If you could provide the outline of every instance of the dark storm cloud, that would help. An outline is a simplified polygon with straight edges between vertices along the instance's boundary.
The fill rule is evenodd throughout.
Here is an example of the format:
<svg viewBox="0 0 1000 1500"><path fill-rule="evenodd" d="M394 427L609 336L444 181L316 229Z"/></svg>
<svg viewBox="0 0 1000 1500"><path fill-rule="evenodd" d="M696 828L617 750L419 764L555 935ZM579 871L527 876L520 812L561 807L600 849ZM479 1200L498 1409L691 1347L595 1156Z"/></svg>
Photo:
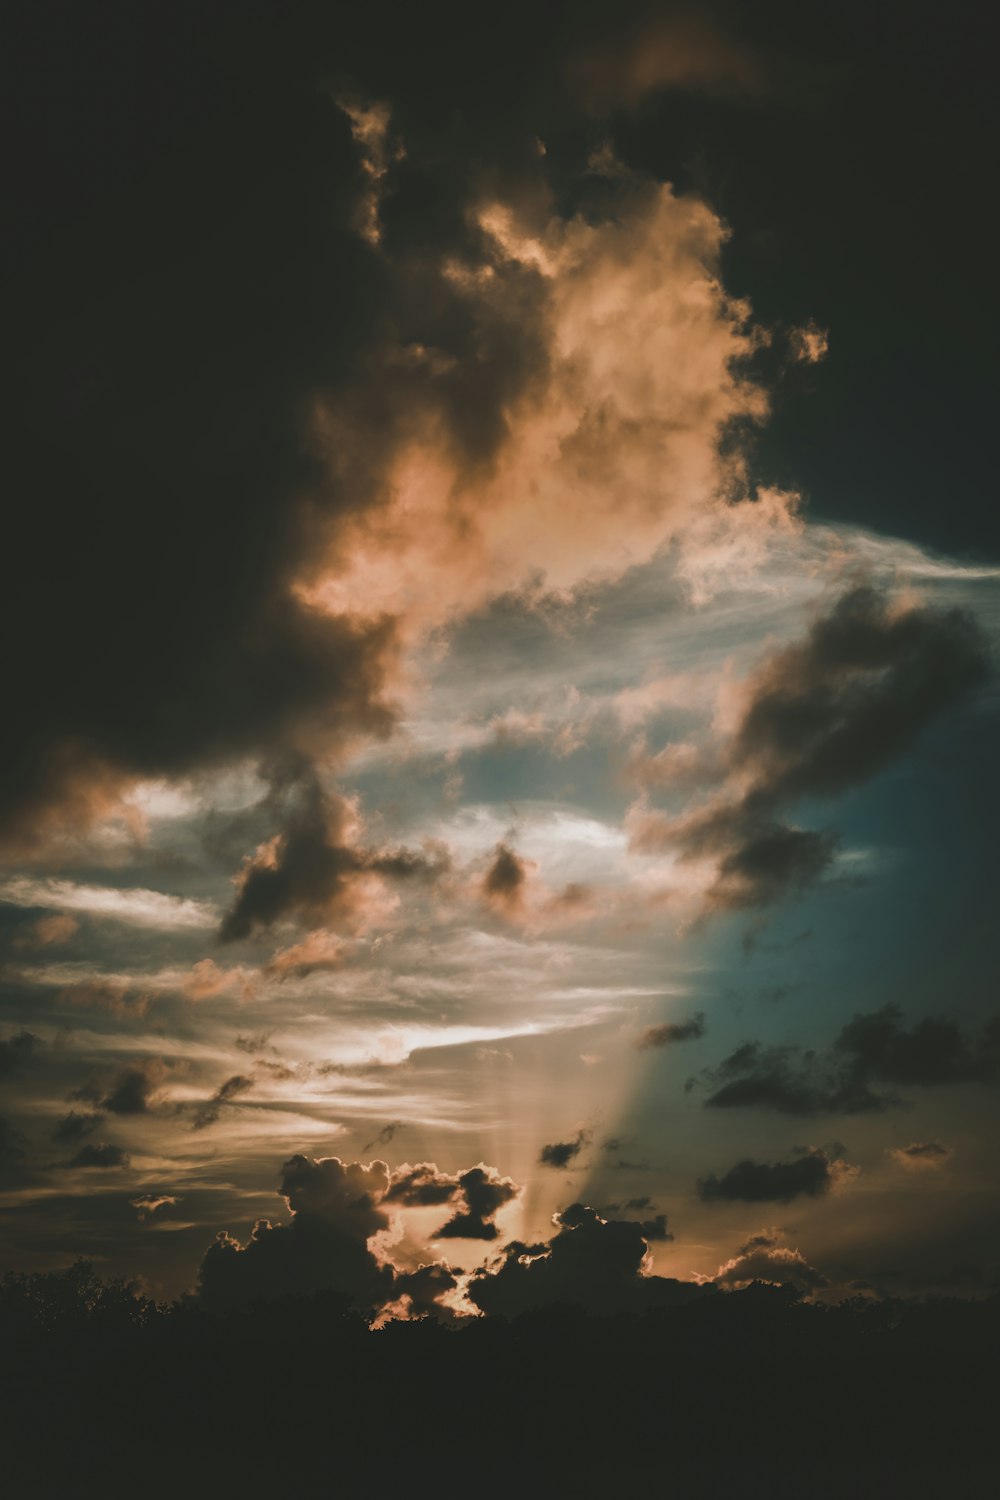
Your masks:
<svg viewBox="0 0 1000 1500"><path fill-rule="evenodd" d="M663 1023L649 1027L642 1034L636 1044L640 1050L655 1049L681 1042L701 1038L705 1033L705 1023L703 1015L699 1014L686 1022Z"/></svg>
<svg viewBox="0 0 1000 1500"><path fill-rule="evenodd" d="M730 1168L721 1178L714 1175L699 1179L697 1186L699 1197L706 1202L730 1201L751 1202L790 1202L798 1196L816 1197L827 1193L843 1177L843 1163L833 1161L817 1149L791 1162L758 1163L746 1158Z"/></svg>
<svg viewBox="0 0 1000 1500"><path fill-rule="evenodd" d="M633 1311L690 1300L704 1294L700 1286L641 1274L649 1244L638 1222L607 1221L586 1205L575 1203L558 1215L559 1230L549 1243L529 1247L516 1240L505 1247L501 1260L472 1274L467 1295L483 1312L511 1317L550 1304L576 1305L599 1314Z"/></svg>
<svg viewBox="0 0 1000 1500"><path fill-rule="evenodd" d="M209 1100L205 1101L196 1111L192 1126L195 1131L204 1129L217 1122L224 1106L255 1087L255 1080L245 1075L236 1074L230 1077L223 1082Z"/></svg>
<svg viewBox="0 0 1000 1500"><path fill-rule="evenodd" d="M25 1030L0 1040L0 1082L21 1077L34 1058L42 1044L37 1036Z"/></svg>
<svg viewBox="0 0 1000 1500"><path fill-rule="evenodd" d="M94 1144L88 1143L82 1147L67 1164L70 1168L92 1168L107 1169L126 1168L130 1162L129 1154L121 1147L111 1144Z"/></svg>
<svg viewBox="0 0 1000 1500"><path fill-rule="evenodd" d="M241 66L225 66L232 39L206 17L189 52L167 18L152 72L139 31L115 39L124 49L115 79L89 78L82 48L77 97L45 93L51 151L41 180L30 184L18 252L26 254L21 331L31 341L19 394L20 442L7 461L22 500L12 521L17 554L45 557L49 585L36 656L21 654L10 685L25 728L4 743L4 833L30 841L50 807L79 818L100 807L121 776L177 773L353 725L383 733L389 717L380 695L391 626L321 618L289 597L287 580L304 543L309 497L317 495L317 470L300 443L301 404L316 382L341 379L353 360L380 276L349 227L361 176L346 117L310 88L300 62L253 44L253 24L240 30ZM92 129L116 146L90 154L80 142L79 109ZM132 70L143 72L149 108L136 114L128 81ZM4 594L14 620L29 606L17 585ZM151 530L158 536L154 566L146 547ZM50 204L53 220L38 221L40 203Z"/></svg>
<svg viewBox="0 0 1000 1500"><path fill-rule="evenodd" d="M546 1144L542 1146L539 1156L539 1163L557 1169L565 1168L578 1157L591 1138L590 1131L581 1128L571 1140Z"/></svg>
<svg viewBox="0 0 1000 1500"><path fill-rule="evenodd" d="M72 1111L58 1121L51 1138L59 1143L69 1143L83 1138L93 1133L104 1121L104 1115L99 1113L85 1114L76 1111Z"/></svg>
<svg viewBox="0 0 1000 1500"><path fill-rule="evenodd" d="M375 851L358 846L352 839L355 817L352 807L341 799L324 791L312 770L296 767L276 795L281 798L281 831L248 859L238 879L236 898L221 927L221 938L227 942L247 937L257 927L268 927L281 918L294 915L298 920L343 930L363 925L371 905L378 905L378 892L372 893L370 876L396 880L437 878L447 865L440 851L430 855L405 849Z"/></svg>
<svg viewBox="0 0 1000 1500"><path fill-rule="evenodd" d="M498 1237L499 1231L494 1219L498 1210L518 1195L519 1189L512 1179L501 1176L494 1168L478 1165L461 1174L457 1180L466 1208L457 1212L430 1237L434 1239L447 1238L492 1240Z"/></svg>
<svg viewBox="0 0 1000 1500"><path fill-rule="evenodd" d="M995 1082L1000 1075L1000 1017L989 1021L978 1038L965 1037L956 1021L925 1018L908 1030L898 1006L890 1004L875 1012L857 1015L843 1027L829 1052L819 1052L792 1046L767 1047L757 1042L744 1042L715 1069L708 1069L687 1084L690 1089L698 1082L712 1090L705 1105L715 1108L757 1107L797 1116L878 1112L904 1104L894 1086L926 1087Z"/></svg>
<svg viewBox="0 0 1000 1500"><path fill-rule="evenodd" d="M901 603L866 585L857 585L841 596L827 613L816 620L803 641L777 651L763 661L745 685L743 706L737 725L718 757L705 757L701 779L720 784L716 797L676 819L646 809L634 817L634 843L641 849L676 847L682 858L715 860L716 874L706 898L708 908L738 910L769 905L812 885L833 862L837 845L833 833L796 828L785 821L786 810L803 798L829 799L865 782L907 751L925 727L985 680L989 653L982 632L968 612Z"/></svg>
<svg viewBox="0 0 1000 1500"><path fill-rule="evenodd" d="M475 305L441 268L467 256L483 261L482 236L466 217L488 174L495 189L538 181L537 126L511 112L511 76L541 72L548 45L526 52L511 31L491 42L489 68L470 71L462 40L481 59L473 18L455 16L443 45L422 22L394 19L411 41L387 58L380 21L301 6L279 26L262 11L231 16L184 5L162 9L150 26L131 12L109 16L97 50L72 7L24 28L23 81L10 95L10 135L31 144L11 185L7 272L20 294L7 334L18 377L10 392L13 439L5 451L7 488L18 496L6 536L11 556L45 559L45 610L24 570L16 570L3 594L5 640L32 620L31 647L13 654L5 691L18 730L0 748L0 827L10 842L34 845L66 820L84 822L113 806L123 780L186 774L246 757L323 753L351 734L385 735L394 721L386 690L397 644L395 620L329 615L305 604L293 588L332 547L344 521L379 505L385 464L422 413L430 413L458 463L484 466L506 435L506 411L544 359L526 305ZM390 98L407 133L400 152L392 120L379 181L351 111ZM309 432L317 397L341 402L353 450L340 440L332 463ZM375 185L383 191L381 246L365 230ZM328 80L357 74L339 108ZM443 97L464 111L459 135ZM510 270L528 294L534 276Z"/></svg>

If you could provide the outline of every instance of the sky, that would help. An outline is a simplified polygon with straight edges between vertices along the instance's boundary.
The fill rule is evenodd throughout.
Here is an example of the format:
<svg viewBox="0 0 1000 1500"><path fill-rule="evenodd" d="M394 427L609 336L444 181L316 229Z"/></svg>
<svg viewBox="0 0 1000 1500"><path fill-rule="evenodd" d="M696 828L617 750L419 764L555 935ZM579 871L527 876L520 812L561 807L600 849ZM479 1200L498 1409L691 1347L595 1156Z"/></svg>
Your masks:
<svg viewBox="0 0 1000 1500"><path fill-rule="evenodd" d="M0 748L0 1260L4 1269L56 1269L81 1256L165 1299L193 1290L222 1307L261 1292L343 1287L386 1317L508 1311L573 1294L600 1312L678 1282L733 1287L761 1277L821 1299L996 1290L1000 1023L995 932L1000 542L986 396L994 343L983 178L995 100L977 6L768 4L424 7L360 16L334 5L44 7L17 19L3 103L19 156L5 247L15 356L8 392L5 731Z"/></svg>

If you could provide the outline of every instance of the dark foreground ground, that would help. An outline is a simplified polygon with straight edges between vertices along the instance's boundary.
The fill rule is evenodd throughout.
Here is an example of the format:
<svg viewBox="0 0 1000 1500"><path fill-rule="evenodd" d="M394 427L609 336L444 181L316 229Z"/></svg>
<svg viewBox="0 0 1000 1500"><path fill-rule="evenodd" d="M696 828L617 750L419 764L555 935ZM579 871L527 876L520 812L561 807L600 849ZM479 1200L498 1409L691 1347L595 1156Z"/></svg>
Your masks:
<svg viewBox="0 0 1000 1500"><path fill-rule="evenodd" d="M1000 1493L998 1416L1000 1297L984 1302L870 1303L827 1309L802 1304L780 1290L758 1286L686 1307L631 1317L597 1318L560 1306L509 1321L483 1318L457 1332L430 1321L394 1323L375 1333L331 1295L263 1304L224 1318L207 1314L195 1303L160 1310L77 1269L59 1276L8 1279L0 1289L2 1487L10 1496L424 1496L444 1497L653 1494L667 1496L940 1496L965 1500Z"/></svg>

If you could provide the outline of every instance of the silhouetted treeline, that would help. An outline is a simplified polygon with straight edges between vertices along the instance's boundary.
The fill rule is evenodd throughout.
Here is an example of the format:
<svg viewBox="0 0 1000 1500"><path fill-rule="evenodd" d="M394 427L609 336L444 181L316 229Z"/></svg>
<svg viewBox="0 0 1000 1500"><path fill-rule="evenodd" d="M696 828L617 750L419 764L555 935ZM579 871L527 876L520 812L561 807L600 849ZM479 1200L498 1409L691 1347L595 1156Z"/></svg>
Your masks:
<svg viewBox="0 0 1000 1500"><path fill-rule="evenodd" d="M122 1281L104 1282L82 1261L65 1272L7 1276L0 1284L1 1407L6 1428L3 1470L19 1494L83 1497L160 1492L380 1496L407 1482L433 1494L585 1495L638 1484L674 1495L986 1495L1000 1475L994 1449L1000 1300L862 1300L829 1307L804 1302L793 1291L759 1284L639 1316L594 1317L561 1305L512 1319L480 1318L452 1328L434 1319L390 1323L376 1332L335 1293L261 1303L222 1318L192 1298L161 1307Z"/></svg>

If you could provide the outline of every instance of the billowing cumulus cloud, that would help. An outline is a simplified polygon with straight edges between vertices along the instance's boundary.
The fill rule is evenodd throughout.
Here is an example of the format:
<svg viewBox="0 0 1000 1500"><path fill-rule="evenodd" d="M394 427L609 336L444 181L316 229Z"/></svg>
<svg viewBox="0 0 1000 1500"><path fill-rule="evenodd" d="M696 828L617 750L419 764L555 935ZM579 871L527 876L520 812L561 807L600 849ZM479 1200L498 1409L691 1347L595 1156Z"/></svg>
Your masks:
<svg viewBox="0 0 1000 1500"><path fill-rule="evenodd" d="M766 402L739 366L754 345L745 307L726 298L714 273L723 233L719 220L696 199L614 172L595 181L594 211L569 218L535 210L526 195L516 207L482 195L465 205L465 236L440 266L440 279L423 294L452 319L422 338L381 350L378 400L355 394L350 403L326 402L316 427L338 473L384 452L380 506L346 518L335 551L301 596L332 613L403 619L409 635L513 591L564 594L585 581L617 578L628 566L649 559L695 517L716 510L734 469L719 453L720 435L735 419L762 416ZM477 392L484 396L475 429L488 446L474 457L454 442L455 409L466 415ZM742 515L753 526L752 505Z"/></svg>
<svg viewBox="0 0 1000 1500"><path fill-rule="evenodd" d="M986 642L972 617L958 609L942 610L888 598L867 584L848 589L811 627L804 640L767 656L726 709L733 727L718 748L671 752L686 780L700 779L718 788L707 801L674 815L654 809L644 800L634 805L629 818L633 847L644 852L674 850L683 861L706 867L705 910L738 910L770 905L813 884L832 864L838 843L832 832L798 827L785 820L795 804L805 798L830 799L866 781L907 750L924 727L983 681L987 670Z"/></svg>
<svg viewBox="0 0 1000 1500"><path fill-rule="evenodd" d="M558 1231L550 1241L530 1246L515 1240L506 1246L499 1261L476 1272L468 1284L467 1295L483 1312L511 1317L551 1304L574 1305L599 1314L640 1310L689 1300L703 1293L694 1283L682 1283L643 1274L649 1246L638 1222L606 1220L589 1207L577 1202L558 1215Z"/></svg>
<svg viewBox="0 0 1000 1500"><path fill-rule="evenodd" d="M0 824L10 845L40 851L66 828L116 814L141 839L143 817L127 799L136 780L185 777L250 759L268 767L289 755L328 764L359 738L391 733L403 648L430 627L515 590L562 593L650 558L693 517L720 507L739 466L720 444L736 420L760 418L767 404L744 367L755 341L746 306L725 296L717 272L724 225L702 201L599 162L579 186L594 201L558 212L530 131L496 174L457 158L425 129L409 142L391 101L302 87L305 76L325 76L317 53L298 47L250 55L234 78L191 76L183 96L206 132L180 173L139 133L141 202L127 195L134 273L48 324L43 298L19 393L25 449L7 456L21 500L13 543L20 555L46 555L50 605L37 650L49 667L44 682L24 655L9 687L26 729L7 747ZM276 862L284 880L247 880L225 931L237 936L305 892L305 905L325 905L297 860L298 846ZM657 38L659 75L749 79L748 66L721 37ZM103 210L90 217L98 262L113 261L120 221ZM137 494L147 517L165 517L153 573L138 543ZM339 862L312 850L320 887L338 884ZM183 258L170 251L174 226L198 224ZM5 602L19 621L29 604L15 590ZM51 496L75 496L52 526ZM439 212L412 212L432 189ZM58 429L57 448L35 436Z"/></svg>
<svg viewBox="0 0 1000 1500"><path fill-rule="evenodd" d="M465 1205L434 1232L432 1238L480 1239L491 1240L498 1238L499 1230L495 1222L495 1216L499 1209L516 1197L520 1189L512 1179L502 1176L493 1168L481 1164L461 1174L458 1179L458 1185Z"/></svg>
<svg viewBox="0 0 1000 1500"><path fill-rule="evenodd" d="M205 1254L200 1270L199 1294L207 1306L222 1309L246 1304L256 1299L305 1294L327 1289L338 1291L366 1306L378 1306L392 1294L393 1270L381 1265L368 1247L368 1239L389 1225L388 1215L377 1206L389 1185L389 1173L385 1163L345 1163L334 1157L315 1161L297 1155L285 1163L280 1188L293 1215L287 1224L259 1220L245 1245L227 1234L220 1234Z"/></svg>
<svg viewBox="0 0 1000 1500"><path fill-rule="evenodd" d="M452 1201L460 1190L460 1180L457 1175L440 1172L434 1163L425 1162L412 1167L406 1164L393 1173L391 1183L383 1201L409 1207L437 1206Z"/></svg>
<svg viewBox="0 0 1000 1500"><path fill-rule="evenodd" d="M258 1220L245 1244L224 1233L219 1235L202 1260L198 1293L207 1306L219 1309L242 1306L252 1301L331 1290L369 1313L388 1308L414 1317L433 1311L447 1318L454 1314L438 1305L439 1299L457 1288L456 1276L444 1265L429 1262L401 1272L378 1258L368 1242L390 1225L390 1207L426 1206L462 1196L470 1217L486 1227L498 1208L516 1194L516 1186L490 1168L478 1167L450 1179L429 1162L391 1174L384 1161L346 1163L334 1157L315 1160L299 1155L285 1162L280 1188L292 1216L287 1224ZM447 1189L448 1199L434 1187Z"/></svg>
<svg viewBox="0 0 1000 1500"><path fill-rule="evenodd" d="M782 1243L783 1237L778 1231L763 1231L748 1240L734 1257L719 1267L714 1279L717 1285L730 1288L740 1288L756 1280L793 1287L805 1295L829 1286L829 1277L808 1262L801 1252Z"/></svg>
<svg viewBox="0 0 1000 1500"><path fill-rule="evenodd" d="M734 1201L747 1202L790 1202L799 1196L814 1197L825 1195L857 1172L841 1159L832 1160L821 1150L812 1150L793 1161L772 1163L758 1163L749 1159L741 1160L720 1177L712 1175L699 1179L697 1186L699 1195L704 1202Z"/></svg>

